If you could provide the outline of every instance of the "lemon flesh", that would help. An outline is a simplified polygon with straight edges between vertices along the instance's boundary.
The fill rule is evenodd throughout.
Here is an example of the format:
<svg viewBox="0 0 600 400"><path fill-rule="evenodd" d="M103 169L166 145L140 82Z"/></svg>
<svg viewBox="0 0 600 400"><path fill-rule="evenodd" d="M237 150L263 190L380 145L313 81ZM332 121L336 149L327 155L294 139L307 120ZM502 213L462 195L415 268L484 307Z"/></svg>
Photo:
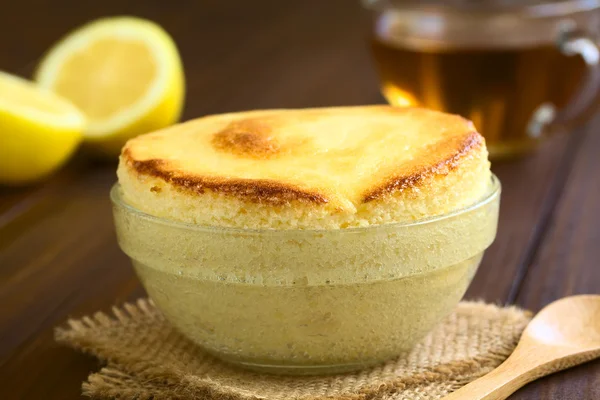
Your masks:
<svg viewBox="0 0 600 400"><path fill-rule="evenodd" d="M132 17L114 17L101 19L83 26L68 35L51 49L41 62L35 78L39 85L57 93L73 102L87 117L88 125L84 133L86 140L110 155L118 154L124 143L134 136L171 125L179 119L183 103L184 91L184 77L179 54L173 41L164 30L152 22Z"/></svg>
<svg viewBox="0 0 600 400"><path fill-rule="evenodd" d="M0 71L0 184L15 185L26 184L40 179L50 174L62 165L71 155L81 141L86 119L73 104L51 92L40 88L26 80Z"/></svg>

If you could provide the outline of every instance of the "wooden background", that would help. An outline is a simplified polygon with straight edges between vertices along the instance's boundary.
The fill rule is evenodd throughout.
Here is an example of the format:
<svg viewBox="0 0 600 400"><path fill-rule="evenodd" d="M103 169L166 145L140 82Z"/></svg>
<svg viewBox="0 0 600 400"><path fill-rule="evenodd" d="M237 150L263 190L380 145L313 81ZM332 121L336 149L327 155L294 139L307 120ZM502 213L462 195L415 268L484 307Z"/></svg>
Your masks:
<svg viewBox="0 0 600 400"><path fill-rule="evenodd" d="M0 13L0 69L30 77L41 54L59 37L84 22L104 15L131 14L157 20L173 35L181 50L187 76L187 98L184 119L211 113L270 107L293 107L382 103L366 43L370 17L355 0L226 2L146 0L133 1L23 0L6 3ZM116 245L107 190L115 180L115 163L96 163L79 154L65 169L43 184L17 190L0 188L0 399L79 399L81 381L98 366L95 360L53 344L52 329L70 316L79 316L144 295L128 261ZM600 293L600 136L598 119L583 129L551 140L533 157L492 167L504 185L498 238L487 254L466 297L501 303L515 303L535 311L554 299L577 293ZM600 362L595 362L532 383L510 399L600 400Z"/></svg>

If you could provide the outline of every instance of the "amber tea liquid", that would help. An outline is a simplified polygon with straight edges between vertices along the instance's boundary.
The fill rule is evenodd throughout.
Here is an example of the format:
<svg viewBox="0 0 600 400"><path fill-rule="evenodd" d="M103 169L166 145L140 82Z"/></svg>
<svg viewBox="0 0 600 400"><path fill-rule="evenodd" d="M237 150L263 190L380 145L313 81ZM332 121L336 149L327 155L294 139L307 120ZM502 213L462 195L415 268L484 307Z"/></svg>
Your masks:
<svg viewBox="0 0 600 400"><path fill-rule="evenodd" d="M420 106L461 115L473 121L478 131L484 135L492 157L497 158L523 153L533 147L536 141L527 131L528 124L535 110L542 104L550 102L559 107L563 106L574 93L584 70L584 62L578 57L566 57L555 48L553 43L531 47L468 49L455 47L428 49L403 48L374 38L372 42L373 56L380 75L382 93L390 104L401 106Z"/></svg>

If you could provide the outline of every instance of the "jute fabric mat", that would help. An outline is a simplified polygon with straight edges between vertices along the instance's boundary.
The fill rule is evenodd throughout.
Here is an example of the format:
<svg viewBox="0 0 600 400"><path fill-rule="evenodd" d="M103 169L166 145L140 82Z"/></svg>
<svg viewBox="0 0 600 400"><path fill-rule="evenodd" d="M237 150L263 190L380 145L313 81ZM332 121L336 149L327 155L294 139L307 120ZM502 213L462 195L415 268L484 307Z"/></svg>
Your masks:
<svg viewBox="0 0 600 400"><path fill-rule="evenodd" d="M95 356L107 365L97 373L92 373L83 385L83 394L98 399L145 400L190 399L247 400L253 399L352 400L386 399L403 400L420 400L439 399L471 381L491 371L510 355L531 316L529 312L513 307L504 308L479 302L461 302L454 312L409 353L380 366L354 373L329 376L289 377L259 374L232 367L208 355L176 331L149 300L142 299L133 304L126 304L113 310L111 315L99 313L76 320L69 320L66 326L56 329L56 340L73 348Z"/></svg>

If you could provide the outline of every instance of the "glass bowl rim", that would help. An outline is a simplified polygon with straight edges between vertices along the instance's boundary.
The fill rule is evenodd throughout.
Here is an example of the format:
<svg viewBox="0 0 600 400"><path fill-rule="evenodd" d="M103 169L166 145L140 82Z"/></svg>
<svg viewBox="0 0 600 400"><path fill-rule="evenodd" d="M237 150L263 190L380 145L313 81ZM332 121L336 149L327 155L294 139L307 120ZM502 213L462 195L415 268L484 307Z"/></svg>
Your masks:
<svg viewBox="0 0 600 400"><path fill-rule="evenodd" d="M581 12L587 12L600 8L600 0L551 0L531 2L523 2L516 4L505 4L500 2L500 4L472 4L472 2L463 5L457 4L449 4L442 1L428 2L405 0L361 0L362 6L366 9L375 11L394 10L404 10L430 12L465 13L471 13L475 15L524 15L532 17L559 17Z"/></svg>
<svg viewBox="0 0 600 400"><path fill-rule="evenodd" d="M121 196L120 189L120 185L117 181L110 190L110 196L113 206L119 207L127 212L150 222L188 230L210 233L251 234L262 235L305 234L322 234L326 233L345 234L352 234L370 232L378 230L407 228L437 223L478 209L488 204L498 198L501 192L501 183L497 176L492 173L490 189L488 193L476 202L468 206L443 214L408 222L394 222L364 227L359 227L332 229L307 229L293 228L289 229L275 228L248 228L208 225L201 225L155 216L138 209L124 201Z"/></svg>

